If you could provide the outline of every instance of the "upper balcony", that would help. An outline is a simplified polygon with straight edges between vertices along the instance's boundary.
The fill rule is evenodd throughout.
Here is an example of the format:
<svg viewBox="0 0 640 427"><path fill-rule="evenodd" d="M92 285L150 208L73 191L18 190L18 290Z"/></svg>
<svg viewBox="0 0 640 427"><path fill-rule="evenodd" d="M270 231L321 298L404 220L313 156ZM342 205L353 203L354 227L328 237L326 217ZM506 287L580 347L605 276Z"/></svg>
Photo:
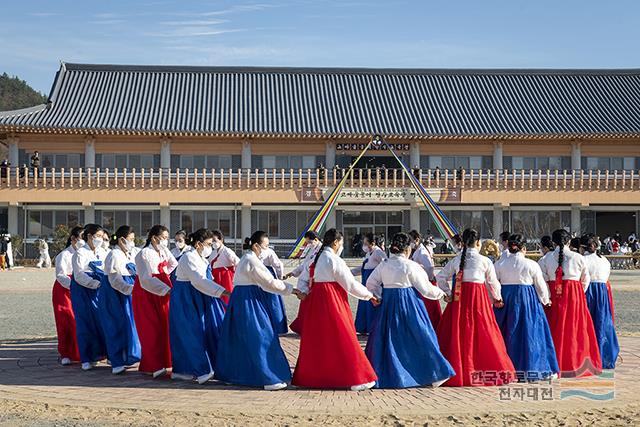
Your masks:
<svg viewBox="0 0 640 427"><path fill-rule="evenodd" d="M221 190L267 190L334 187L347 171L340 169L177 169L116 169L82 168L77 169L51 168L5 168L0 170L0 189L126 189L131 190L148 189ZM485 190L493 191L625 191L640 190L640 172L633 170L501 170L415 170L411 172L419 178L420 183L427 189ZM408 178L401 169L354 169L347 178L346 186L363 188L403 188L412 186Z"/></svg>

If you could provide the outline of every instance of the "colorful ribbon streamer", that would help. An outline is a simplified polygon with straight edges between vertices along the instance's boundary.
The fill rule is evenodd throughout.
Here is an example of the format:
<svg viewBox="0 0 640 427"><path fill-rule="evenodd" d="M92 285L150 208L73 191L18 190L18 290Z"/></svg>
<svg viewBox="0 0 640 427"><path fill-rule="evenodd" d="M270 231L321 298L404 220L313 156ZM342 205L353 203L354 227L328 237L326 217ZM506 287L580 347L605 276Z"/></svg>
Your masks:
<svg viewBox="0 0 640 427"><path fill-rule="evenodd" d="M329 214L335 206L339 194L355 166L371 146L372 144L378 146L384 144L401 166L408 177L414 189L431 215L438 230L443 239L451 240L453 236L457 234L456 228L429 195L416 177L411 172L401 159L397 155L390 145L376 135L371 140L345 173L342 178L298 238L293 248L287 258L298 258L302 253L304 246L304 235L309 231L315 231L319 233L323 226Z"/></svg>
<svg viewBox="0 0 640 427"><path fill-rule="evenodd" d="M445 239L451 240L458 232L454 224L448 219L444 213L429 195L420 182L405 164L396 154L392 147L385 142L386 146L401 166L411 183L414 189L420 198L430 214L442 238Z"/></svg>
<svg viewBox="0 0 640 427"><path fill-rule="evenodd" d="M370 147L373 141L373 138L350 166L327 199L314 216L309 224L298 238L293 248L287 258L298 258L302 253L304 246L304 235L309 231L315 231L319 233L326 221L330 213L334 207L341 190L346 182L354 167L367 151Z"/></svg>

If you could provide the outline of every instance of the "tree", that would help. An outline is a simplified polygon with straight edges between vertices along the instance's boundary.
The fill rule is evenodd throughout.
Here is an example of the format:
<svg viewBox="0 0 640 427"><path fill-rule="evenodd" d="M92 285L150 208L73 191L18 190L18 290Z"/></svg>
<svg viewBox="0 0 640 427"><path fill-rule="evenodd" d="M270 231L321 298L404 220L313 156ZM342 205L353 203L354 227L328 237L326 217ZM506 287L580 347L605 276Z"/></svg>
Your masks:
<svg viewBox="0 0 640 427"><path fill-rule="evenodd" d="M3 73L0 77L0 111L12 110L30 107L47 102L47 97L32 88L24 81L15 76L11 77L7 73Z"/></svg>

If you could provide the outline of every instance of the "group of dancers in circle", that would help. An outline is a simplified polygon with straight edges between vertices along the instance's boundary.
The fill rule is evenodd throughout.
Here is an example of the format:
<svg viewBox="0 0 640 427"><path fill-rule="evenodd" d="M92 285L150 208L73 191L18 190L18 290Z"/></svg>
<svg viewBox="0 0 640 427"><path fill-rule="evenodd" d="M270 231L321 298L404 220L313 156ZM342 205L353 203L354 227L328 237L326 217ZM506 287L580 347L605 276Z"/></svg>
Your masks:
<svg viewBox="0 0 640 427"><path fill-rule="evenodd" d="M104 249L105 231L96 223L72 229L66 248L57 257L53 300L61 364L80 361L83 370L89 370L106 357L116 375L139 363L138 370L158 378L171 373L171 379L204 382L215 379L225 383L275 390L286 388L289 383L300 387L338 389L401 388L423 386L486 386L567 376L583 376L614 368L619 350L613 319L613 303L609 282L610 264L598 251L599 239L592 234L581 237L580 254L569 249L570 233L561 229L540 240L545 253L538 262L526 258L525 240L518 234L502 233L503 251L495 263L479 253L480 239L477 230L466 229L458 239L459 251L436 275L432 250L423 244L420 232L396 233L389 246L389 255L378 246L375 236L366 235L363 246L366 256L361 267L351 270L341 256L344 246L344 236L334 228L326 231L322 239L313 231L306 232L303 261L286 276L265 232L257 231L244 242L244 255L240 258L224 244L223 233L202 228L188 235L180 231L174 236L175 247L170 251L168 229L160 224L152 227L142 250L135 246L135 231L123 225L109 238L110 249ZM300 350L293 373L278 338L289 330L282 296L295 295L301 301L298 316L289 327L300 336ZM354 321L347 295L359 299ZM357 333L369 335L363 352ZM296 287L285 280L297 276Z"/></svg>

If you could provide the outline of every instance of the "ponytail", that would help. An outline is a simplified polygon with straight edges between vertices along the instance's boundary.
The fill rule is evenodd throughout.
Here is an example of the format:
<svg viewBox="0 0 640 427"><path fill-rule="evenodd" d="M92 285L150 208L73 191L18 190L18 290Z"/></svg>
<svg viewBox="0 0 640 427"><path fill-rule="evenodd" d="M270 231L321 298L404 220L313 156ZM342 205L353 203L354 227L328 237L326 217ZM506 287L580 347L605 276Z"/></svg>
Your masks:
<svg viewBox="0 0 640 427"><path fill-rule="evenodd" d="M243 250L249 250L253 247L254 243L259 245L262 243L263 239L268 237L267 233L259 230L260 231L256 231L249 237L245 238L243 246ZM214 235L219 238L220 237L214 233Z"/></svg>
<svg viewBox="0 0 640 427"><path fill-rule="evenodd" d="M580 239L580 246L590 253L595 253L598 257L602 257L600 252L600 248L601 244L598 236L592 233L584 234Z"/></svg>
<svg viewBox="0 0 640 427"><path fill-rule="evenodd" d="M163 225L157 224L150 228L148 234L145 245L144 246L145 248L149 246L151 244L152 238L156 236L159 236L164 232L169 230Z"/></svg>
<svg viewBox="0 0 640 427"><path fill-rule="evenodd" d="M519 252L525 247L526 241L521 234L514 234L510 236L509 236L507 245L508 247L508 251L512 254L518 253Z"/></svg>
<svg viewBox="0 0 640 427"><path fill-rule="evenodd" d="M323 237L322 246L316 254L313 263L314 266L317 263L320 256L326 247L330 247L335 241L339 241L343 239L343 234L338 231L334 228L333 228L326 231Z"/></svg>
<svg viewBox="0 0 640 427"><path fill-rule="evenodd" d="M134 229L131 227L127 225L121 225L111 237L109 243L112 247L117 245L120 238L122 238L126 239L130 234L134 233Z"/></svg>
<svg viewBox="0 0 640 427"><path fill-rule="evenodd" d="M83 229L84 228L80 226L76 226L71 229L71 230L68 238L66 244L65 248L68 248L72 243L71 238L80 239Z"/></svg>
<svg viewBox="0 0 640 427"><path fill-rule="evenodd" d="M460 262L459 270L461 273L464 269L466 258L467 249L472 246L475 245L479 238L479 234L477 230L468 228L464 230L462 236L461 236L463 247L461 255Z"/></svg>
<svg viewBox="0 0 640 427"><path fill-rule="evenodd" d="M563 272L562 268L564 260L564 253L563 253L565 245L571 240L570 234L566 230L562 229L556 229L552 234L552 242L559 248L558 263L558 269L561 270L556 272L556 282L563 277Z"/></svg>

